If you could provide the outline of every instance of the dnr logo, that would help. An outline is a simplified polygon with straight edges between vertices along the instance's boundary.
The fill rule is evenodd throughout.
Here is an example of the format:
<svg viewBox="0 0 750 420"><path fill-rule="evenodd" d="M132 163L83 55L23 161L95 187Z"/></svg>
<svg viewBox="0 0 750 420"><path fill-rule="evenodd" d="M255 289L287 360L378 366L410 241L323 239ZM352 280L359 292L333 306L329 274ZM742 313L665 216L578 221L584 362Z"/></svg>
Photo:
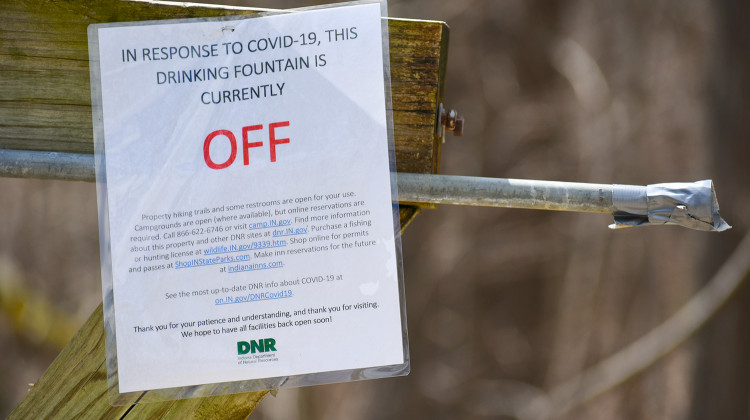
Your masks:
<svg viewBox="0 0 750 420"><path fill-rule="evenodd" d="M237 342L238 355L242 355L250 353L256 353L256 351L260 353L268 352L273 351L273 352L277 351L275 347L276 343L276 340L272 338L264 338L266 339L252 340L250 342L242 341Z"/></svg>

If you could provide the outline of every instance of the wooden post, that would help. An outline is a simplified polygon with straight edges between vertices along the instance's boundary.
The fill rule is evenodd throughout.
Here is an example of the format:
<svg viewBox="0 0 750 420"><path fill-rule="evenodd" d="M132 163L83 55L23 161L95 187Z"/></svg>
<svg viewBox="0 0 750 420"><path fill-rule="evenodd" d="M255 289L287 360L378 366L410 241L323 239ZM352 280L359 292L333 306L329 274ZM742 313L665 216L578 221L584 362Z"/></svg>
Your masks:
<svg viewBox="0 0 750 420"><path fill-rule="evenodd" d="M242 8L177 3L68 0L16 0L0 2L3 27L0 42L0 66L4 69L0 82L0 149L34 150L60 152L93 153L87 35L87 25L94 23L251 14L258 11ZM172 419L246 419L267 392L259 392L124 406L110 406L107 394L107 379L102 312L99 306L11 415L10 419L74 418L83 419L132 419L149 418ZM389 19L389 31L393 108L397 166L399 172L438 173L441 140L437 116L442 98L447 55L448 27L442 22ZM400 206L402 230L418 213L420 208L413 206Z"/></svg>

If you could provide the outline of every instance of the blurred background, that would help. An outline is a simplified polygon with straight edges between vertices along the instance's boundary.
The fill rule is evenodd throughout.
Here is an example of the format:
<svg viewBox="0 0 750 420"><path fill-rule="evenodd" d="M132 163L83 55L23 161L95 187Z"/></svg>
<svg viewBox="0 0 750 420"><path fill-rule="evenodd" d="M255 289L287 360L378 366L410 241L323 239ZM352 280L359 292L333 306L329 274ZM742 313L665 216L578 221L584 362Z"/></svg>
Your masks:
<svg viewBox="0 0 750 420"><path fill-rule="evenodd" d="M448 174L604 183L637 184L714 179L724 218L735 228L717 235L674 227L651 227L610 231L611 216L443 206L419 216L402 237L412 372L408 377L285 390L264 399L252 419L483 419L487 418L634 419L750 419L750 289L742 285L696 334L678 338L683 343L664 357L646 361L643 371L630 371L627 363L608 364L610 371L595 367L675 314L723 265L750 226L750 152L750 57L750 3L741 1L673 0L650 1L538 0L454 1L390 0L390 16L447 21L451 28L445 103L467 117L464 137L449 136L443 150L442 172ZM0 418L10 412L101 300L96 199L94 184L0 178ZM277 1L247 2L247 6L287 7Z"/></svg>

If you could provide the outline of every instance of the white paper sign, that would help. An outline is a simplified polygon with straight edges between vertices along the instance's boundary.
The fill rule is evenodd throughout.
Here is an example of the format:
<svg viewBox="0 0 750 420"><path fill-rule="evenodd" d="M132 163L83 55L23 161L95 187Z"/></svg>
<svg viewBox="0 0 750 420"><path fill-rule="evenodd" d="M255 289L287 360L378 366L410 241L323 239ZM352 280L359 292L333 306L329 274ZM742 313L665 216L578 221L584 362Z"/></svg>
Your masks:
<svg viewBox="0 0 750 420"><path fill-rule="evenodd" d="M111 284L113 290L119 392L124 392L405 364L405 350L393 218L385 103L380 9L377 3L245 19L97 27L103 133L106 167L97 167L100 180L106 175L106 210L110 228L102 234L111 244Z"/></svg>

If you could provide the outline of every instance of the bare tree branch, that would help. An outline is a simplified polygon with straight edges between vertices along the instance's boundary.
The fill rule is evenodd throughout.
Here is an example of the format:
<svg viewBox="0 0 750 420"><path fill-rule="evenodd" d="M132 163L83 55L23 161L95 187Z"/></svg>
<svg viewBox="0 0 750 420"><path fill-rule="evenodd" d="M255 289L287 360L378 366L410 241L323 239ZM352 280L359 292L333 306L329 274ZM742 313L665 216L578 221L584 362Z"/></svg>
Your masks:
<svg viewBox="0 0 750 420"><path fill-rule="evenodd" d="M670 318L636 341L604 360L566 381L556 386L545 395L540 395L517 413L520 419L547 419L561 416L580 405L613 388L639 373L675 349L703 326L721 307L737 289L750 270L750 231L744 237L740 244L707 285L698 292Z"/></svg>

